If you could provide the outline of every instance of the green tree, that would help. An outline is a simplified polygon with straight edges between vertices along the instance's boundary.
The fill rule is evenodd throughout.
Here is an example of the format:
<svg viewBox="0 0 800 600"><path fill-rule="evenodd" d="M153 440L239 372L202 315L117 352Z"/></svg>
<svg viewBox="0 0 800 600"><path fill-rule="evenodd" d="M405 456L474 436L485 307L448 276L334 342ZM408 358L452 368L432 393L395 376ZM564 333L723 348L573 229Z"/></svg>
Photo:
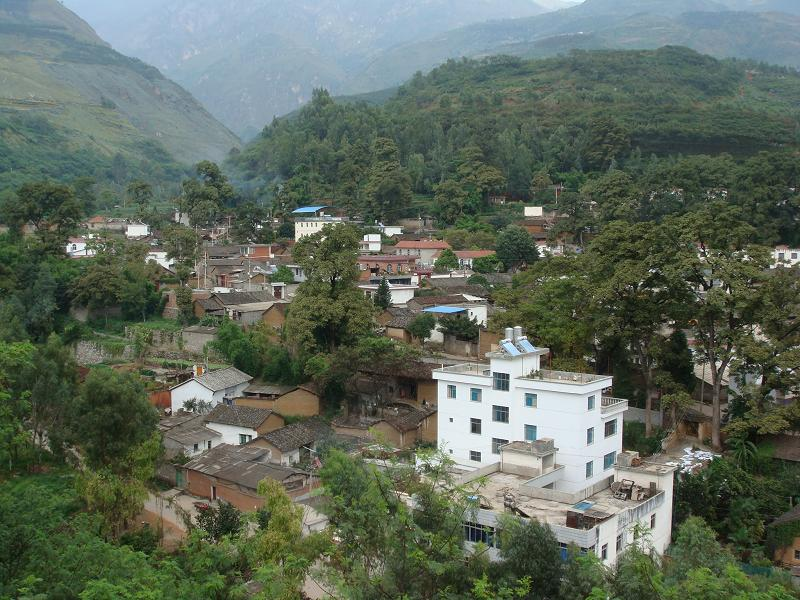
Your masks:
<svg viewBox="0 0 800 600"><path fill-rule="evenodd" d="M219 542L223 537L228 536L235 537L239 535L245 525L241 512L234 506L228 502L220 501L217 506L206 504L199 507L195 519L195 524L203 533L206 538L215 543Z"/></svg>
<svg viewBox="0 0 800 600"><path fill-rule="evenodd" d="M632 222L637 222L640 208L638 192L632 177L623 171L615 170L604 174L584 185L580 192L590 202L594 203L597 207L600 220L605 223L617 220L622 220Z"/></svg>
<svg viewBox="0 0 800 600"><path fill-rule="evenodd" d="M613 118L606 116L600 116L591 120L589 124L589 133L584 154L588 167L593 170L606 170L616 161L622 160L630 148L630 135L626 128Z"/></svg>
<svg viewBox="0 0 800 600"><path fill-rule="evenodd" d="M450 225L454 223L463 215L468 208L469 194L456 180L446 180L434 187L434 206L437 219L441 224Z"/></svg>
<svg viewBox="0 0 800 600"><path fill-rule="evenodd" d="M483 256L473 259L472 268L476 273L481 273L485 274L503 271L504 266L495 253L487 256Z"/></svg>
<svg viewBox="0 0 800 600"><path fill-rule="evenodd" d="M23 184L16 192L16 197L9 197L0 208L2 219L11 229L20 232L25 225L29 224L34 228L36 236L47 252L53 254L62 254L68 237L74 232L83 213L82 208L73 191L69 186L47 182Z"/></svg>
<svg viewBox="0 0 800 600"><path fill-rule="evenodd" d="M379 283L378 288L373 298L373 303L377 309L384 310L388 309L392 303L392 296L388 281L384 275Z"/></svg>
<svg viewBox="0 0 800 600"><path fill-rule="evenodd" d="M294 257L303 269L307 279L299 287L286 320L286 334L300 350L312 355L321 350L332 352L342 344L351 343L371 329L374 309L372 304L356 286L359 275L357 261L360 237L356 228L346 225L331 226L327 225L320 233L302 238L295 246Z"/></svg>
<svg viewBox="0 0 800 600"><path fill-rule="evenodd" d="M147 440L154 431L158 418L157 413L148 401L143 385L134 375L105 368L93 370L87 377L77 398L71 425L74 441L78 443L90 466L94 468L113 467L117 464L123 462L135 447Z"/></svg>
<svg viewBox="0 0 800 600"><path fill-rule="evenodd" d="M450 271L457 270L459 267L459 260L455 253L450 249L444 249L436 260L434 266L434 270L438 273L444 273Z"/></svg>
<svg viewBox="0 0 800 600"><path fill-rule="evenodd" d="M167 253L167 258L175 262L177 275L182 283L186 282L195 264L199 257L201 247L199 238L197 234L194 230L184 226L176 224L169 227L164 231L163 238L163 242L164 248Z"/></svg>
<svg viewBox="0 0 800 600"><path fill-rule="evenodd" d="M415 338L419 340L424 345L425 340L429 338L436 326L436 317L430 313L421 313L412 320L407 327L408 332Z"/></svg>
<svg viewBox="0 0 800 600"><path fill-rule="evenodd" d="M270 281L275 282L282 282L287 284L291 284L295 283L294 275L289 267L285 265L281 265L275 270L277 271L270 276Z"/></svg>
<svg viewBox="0 0 800 600"><path fill-rule="evenodd" d="M126 189L126 193L131 202L135 204L137 208L137 218L144 220L154 199L153 187L149 183L139 180L129 183Z"/></svg>
<svg viewBox="0 0 800 600"><path fill-rule="evenodd" d="M496 245L496 253L497 257L504 266L512 271L516 271L538 260L539 254L536 244L533 238L524 228L514 225L510 225L498 234Z"/></svg>
<svg viewBox="0 0 800 600"><path fill-rule="evenodd" d="M564 572L557 539L548 525L540 523L534 519L523 520L515 517L505 516L500 523L500 534L501 546L500 550L501 562L500 567L507 577L518 580L530 576L531 590L526 597L532 599L544 599L558 597L560 584Z"/></svg>
<svg viewBox="0 0 800 600"><path fill-rule="evenodd" d="M217 165L209 161L202 161L196 165L196 178L185 180L182 185L181 210L189 215L191 225L211 226L218 220L224 207L232 205L237 193Z"/></svg>
<svg viewBox="0 0 800 600"><path fill-rule="evenodd" d="M411 202L411 179L400 164L398 147L392 139L378 137L373 144L374 163L370 171L365 190L368 200L365 212L370 219L384 220L393 216L398 209L405 208Z"/></svg>
<svg viewBox="0 0 800 600"><path fill-rule="evenodd" d="M581 554L576 546L569 546L567 559L564 563L563 574L560 587L559 597L563 600L584 600L589 597L594 589L604 590L606 586L606 570L599 558L592 552Z"/></svg>
<svg viewBox="0 0 800 600"><path fill-rule="evenodd" d="M699 517L690 517L678 527L674 545L669 548L669 555L670 559L667 570L670 580L677 582L684 580L690 571L700 568L706 568L716 575L721 575L727 567L733 564L733 557L718 543L716 533Z"/></svg>
<svg viewBox="0 0 800 600"><path fill-rule="evenodd" d="M234 241L238 243L269 243L273 241L274 235L271 227L268 222L268 216L267 212L263 207L251 202L247 202L237 207L235 211L231 234Z"/></svg>
<svg viewBox="0 0 800 600"><path fill-rule="evenodd" d="M194 311L192 288L185 286L181 286L175 290L176 305L177 305L179 312L179 320L184 324L189 324L195 319Z"/></svg>

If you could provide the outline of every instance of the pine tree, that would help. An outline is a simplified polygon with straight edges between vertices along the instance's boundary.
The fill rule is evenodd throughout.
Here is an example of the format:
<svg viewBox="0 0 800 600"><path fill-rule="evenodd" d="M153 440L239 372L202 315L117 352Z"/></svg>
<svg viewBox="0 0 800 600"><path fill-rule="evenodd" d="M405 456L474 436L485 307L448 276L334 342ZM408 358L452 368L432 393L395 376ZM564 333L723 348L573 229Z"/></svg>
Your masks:
<svg viewBox="0 0 800 600"><path fill-rule="evenodd" d="M376 307L385 310L390 307L392 298L390 288L386 277L383 277L379 285L376 293L374 297L374 303Z"/></svg>

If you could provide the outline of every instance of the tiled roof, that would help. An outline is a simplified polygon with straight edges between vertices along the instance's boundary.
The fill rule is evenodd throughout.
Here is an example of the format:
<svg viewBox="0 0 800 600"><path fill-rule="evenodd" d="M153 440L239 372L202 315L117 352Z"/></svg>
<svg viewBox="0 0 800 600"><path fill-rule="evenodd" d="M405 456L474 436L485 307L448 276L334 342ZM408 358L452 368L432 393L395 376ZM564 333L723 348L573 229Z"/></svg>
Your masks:
<svg viewBox="0 0 800 600"><path fill-rule="evenodd" d="M403 308L399 310L391 310L392 318L391 320L387 322L385 326L393 328L406 329L419 313L418 313L406 308Z"/></svg>
<svg viewBox="0 0 800 600"><path fill-rule="evenodd" d="M253 291L249 292L214 293L214 297L225 306L267 302L273 302L277 299L269 292L265 291Z"/></svg>
<svg viewBox="0 0 800 600"><path fill-rule="evenodd" d="M331 435L332 431L330 427L321 420L312 418L308 420L291 424L263 435L261 437L277 448L282 452L292 451L320 440Z"/></svg>
<svg viewBox="0 0 800 600"><path fill-rule="evenodd" d="M438 250L447 249L451 247L447 242L439 240L425 240L413 241L405 240L397 243L393 248L404 249L425 249Z"/></svg>
<svg viewBox="0 0 800 600"><path fill-rule="evenodd" d="M800 503L797 506L780 516L774 521L769 525L772 526L779 525L796 521L800 520Z"/></svg>
<svg viewBox="0 0 800 600"><path fill-rule="evenodd" d="M294 386L286 386L263 383L253 383L243 390L245 394L253 394L266 395L279 396L296 389Z"/></svg>
<svg viewBox="0 0 800 600"><path fill-rule="evenodd" d="M416 407L400 403L396 403L388 406L384 410L384 420L399 431L404 432L411 431L417 429L424 420L437 412L437 408L432 406Z"/></svg>
<svg viewBox="0 0 800 600"><path fill-rule="evenodd" d="M185 468L231 482L252 490L257 489L259 482L265 479L272 479L282 482L292 476L305 473L301 470L274 465L267 462L268 450L254 446L235 446L227 444L221 444L185 464Z"/></svg>
<svg viewBox="0 0 800 600"><path fill-rule="evenodd" d="M247 374L233 367L213 371L209 371L202 375L192 379L212 391L220 391L229 388L251 381L253 378Z"/></svg>
<svg viewBox="0 0 800 600"><path fill-rule="evenodd" d="M205 416L192 414L178 415L160 421L158 427L162 432L164 437L175 441L182 445L186 445L221 437L221 434L205 426Z"/></svg>
<svg viewBox="0 0 800 600"><path fill-rule="evenodd" d="M246 406L219 404L205 417L205 422L241 427L251 429L256 429L271 415L273 411L269 409L257 408Z"/></svg>

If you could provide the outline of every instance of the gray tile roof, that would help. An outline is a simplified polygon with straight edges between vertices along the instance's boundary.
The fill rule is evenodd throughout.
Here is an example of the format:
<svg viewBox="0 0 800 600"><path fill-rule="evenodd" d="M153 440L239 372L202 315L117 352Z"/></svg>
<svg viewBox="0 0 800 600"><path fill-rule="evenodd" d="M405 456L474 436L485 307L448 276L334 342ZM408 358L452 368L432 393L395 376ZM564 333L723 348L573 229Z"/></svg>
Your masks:
<svg viewBox="0 0 800 600"><path fill-rule="evenodd" d="M213 371L209 371L202 375L193 379L205 387L215 392L234 387L250 381L254 378L232 366L228 368Z"/></svg>
<svg viewBox="0 0 800 600"><path fill-rule="evenodd" d="M303 471L267 463L268 450L254 446L235 446L227 444L221 444L186 463L185 468L231 482L253 490L257 489L258 483L265 479L273 479L282 482L295 475L306 475Z"/></svg>
<svg viewBox="0 0 800 600"><path fill-rule="evenodd" d="M321 420L312 418L306 421L294 423L260 436L262 438L283 452L294 450L313 443L331 435L332 431L330 427Z"/></svg>
<svg viewBox="0 0 800 600"><path fill-rule="evenodd" d="M246 388L243 393L247 395L259 395L280 396L290 391L296 390L296 386L287 386L264 383L254 382Z"/></svg>
<svg viewBox="0 0 800 600"><path fill-rule="evenodd" d="M204 418L206 422L212 424L212 429L214 423L234 426L252 429L256 429L271 415L273 411L269 409L257 408L246 406L219 404Z"/></svg>
<svg viewBox="0 0 800 600"><path fill-rule="evenodd" d="M273 302L277 299L269 292L265 291L253 291L249 292L214 293L213 297L225 306L267 302Z"/></svg>

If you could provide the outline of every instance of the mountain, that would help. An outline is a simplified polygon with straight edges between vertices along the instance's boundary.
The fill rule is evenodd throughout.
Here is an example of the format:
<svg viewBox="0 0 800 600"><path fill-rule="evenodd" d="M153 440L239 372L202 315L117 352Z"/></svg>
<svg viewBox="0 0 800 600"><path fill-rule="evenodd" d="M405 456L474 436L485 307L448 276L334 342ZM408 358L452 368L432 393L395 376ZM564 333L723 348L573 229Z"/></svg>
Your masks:
<svg viewBox="0 0 800 600"><path fill-rule="evenodd" d="M186 91L161 75L157 69L115 51L99 37L90 26L55 0L1 0L0 8L0 186L14 185L28 178L46 176L60 178L84 175L123 180L127 173L150 178L203 159L222 160L231 148L240 146L238 138L218 122Z"/></svg>
<svg viewBox="0 0 800 600"><path fill-rule="evenodd" d="M336 94L348 92L346 82L388 48L428 38L455 28L496 18L522 18L546 12L533 0L190 0L123 2L109 2L105 0L67 0L67 4L93 24L116 49L151 63L192 92L221 121L241 135L254 135L274 117L295 110L310 98L314 87L325 87Z"/></svg>
<svg viewBox="0 0 800 600"><path fill-rule="evenodd" d="M713 56L747 58L800 68L800 3L793 0L619 0L586 0L583 4L555 12L532 17L475 24L418 42L396 46L375 59L362 73L348 83L348 92L355 93L388 87L405 81L417 70L426 71L450 58L506 54L527 57L550 56L576 49L629 48L655 48L665 45L684 45ZM762 10L782 9L796 13L758 12ZM730 8L747 9L734 12Z"/></svg>

